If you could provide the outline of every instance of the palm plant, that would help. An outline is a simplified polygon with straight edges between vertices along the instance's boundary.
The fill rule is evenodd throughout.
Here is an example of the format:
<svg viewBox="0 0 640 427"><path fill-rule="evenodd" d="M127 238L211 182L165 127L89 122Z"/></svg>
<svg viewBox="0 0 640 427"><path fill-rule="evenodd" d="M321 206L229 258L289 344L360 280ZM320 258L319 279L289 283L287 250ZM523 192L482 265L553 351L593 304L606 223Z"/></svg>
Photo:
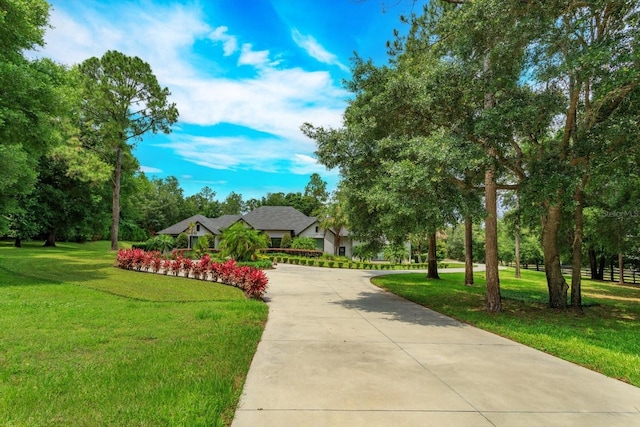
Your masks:
<svg viewBox="0 0 640 427"><path fill-rule="evenodd" d="M260 231L246 227L241 223L236 223L223 231L220 241L220 250L224 256L229 256L238 261L248 261L256 259L259 250L268 246L268 236Z"/></svg>

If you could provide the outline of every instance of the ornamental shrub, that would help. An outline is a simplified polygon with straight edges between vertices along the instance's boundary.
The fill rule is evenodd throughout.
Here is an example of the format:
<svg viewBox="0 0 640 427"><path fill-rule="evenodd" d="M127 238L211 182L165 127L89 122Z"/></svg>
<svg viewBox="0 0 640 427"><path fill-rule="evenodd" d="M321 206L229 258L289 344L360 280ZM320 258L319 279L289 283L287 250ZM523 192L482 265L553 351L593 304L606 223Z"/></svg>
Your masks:
<svg viewBox="0 0 640 427"><path fill-rule="evenodd" d="M247 261L256 259L259 250L267 247L267 240L268 236L264 233L254 229L246 227L241 223L236 223L224 230L220 242L220 250L224 256L229 256L239 261Z"/></svg>
<svg viewBox="0 0 640 427"><path fill-rule="evenodd" d="M295 237L291 243L291 248L294 249L301 249L312 250L316 249L316 240L310 237Z"/></svg>
<svg viewBox="0 0 640 427"><path fill-rule="evenodd" d="M282 236L280 247L283 248L288 248L292 247L292 239L290 234L288 233L287 233Z"/></svg>
<svg viewBox="0 0 640 427"><path fill-rule="evenodd" d="M204 235L199 237L195 245L194 251L196 255L196 257L202 257L209 249L211 247L210 238L209 236L213 237L214 236L204 234L206 235Z"/></svg>
<svg viewBox="0 0 640 427"><path fill-rule="evenodd" d="M118 252L116 260L119 268L141 270L151 270L157 273L162 268L164 274L172 273L177 276L181 270L185 276L206 280L209 275L212 281L219 281L224 284L234 286L242 289L248 298L262 298L267 289L268 279L264 271L250 266L240 266L232 259L222 263L212 262L208 254L196 261L178 255L175 259L162 259L160 253L156 251L146 252L140 249L123 249Z"/></svg>
<svg viewBox="0 0 640 427"><path fill-rule="evenodd" d="M189 236L185 233L183 232L178 235L175 242L175 248L178 249L183 249L188 248L189 244Z"/></svg>

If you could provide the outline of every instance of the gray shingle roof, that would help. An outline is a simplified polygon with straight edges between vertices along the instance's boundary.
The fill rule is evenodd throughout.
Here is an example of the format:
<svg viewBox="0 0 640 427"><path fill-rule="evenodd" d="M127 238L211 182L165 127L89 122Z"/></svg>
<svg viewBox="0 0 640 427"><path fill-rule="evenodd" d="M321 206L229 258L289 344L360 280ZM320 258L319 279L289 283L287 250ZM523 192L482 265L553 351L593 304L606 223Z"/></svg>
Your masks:
<svg viewBox="0 0 640 427"><path fill-rule="evenodd" d="M222 230L227 228L234 223L242 219L255 229L260 230L285 230L292 231L297 235L316 222L316 217L309 217L292 207L286 206L262 206L242 216L238 215L226 215L216 218L207 218L202 215L195 215L158 232L158 234L164 234L177 235L187 230L190 223L199 223L209 230L212 234L217 235L221 234Z"/></svg>
<svg viewBox="0 0 640 427"><path fill-rule="evenodd" d="M244 215L243 219L254 228L260 230L288 230L292 231L297 235L316 221L316 217L309 217L292 207L288 206L262 206Z"/></svg>
<svg viewBox="0 0 640 427"><path fill-rule="evenodd" d="M181 233L186 231L191 223L199 223L203 226L213 234L221 234L217 224L211 219L199 214L193 216L179 222L165 229L158 232L158 234L162 234L177 235Z"/></svg>
<svg viewBox="0 0 640 427"><path fill-rule="evenodd" d="M210 219L211 223L220 231L227 228L242 218L242 215L223 215L223 216L215 218Z"/></svg>

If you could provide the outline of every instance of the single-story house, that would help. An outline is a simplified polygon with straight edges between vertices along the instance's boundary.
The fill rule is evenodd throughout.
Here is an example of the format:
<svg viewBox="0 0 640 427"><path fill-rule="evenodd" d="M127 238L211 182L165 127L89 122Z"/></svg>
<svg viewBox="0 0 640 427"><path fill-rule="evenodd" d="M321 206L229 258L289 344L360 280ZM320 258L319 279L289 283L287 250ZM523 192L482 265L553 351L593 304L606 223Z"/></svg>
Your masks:
<svg viewBox="0 0 640 427"><path fill-rule="evenodd" d="M243 222L248 226L266 233L271 239L272 247L279 247L282 238L286 233L293 237L310 237L315 239L317 248L328 254L334 254L334 243L336 231L331 229L327 230L321 229L317 218L307 216L293 207L287 206L262 206L244 215L226 215L216 218L208 218L202 215L195 215L158 232L158 234L166 234L175 237L184 232L190 234L190 247L193 247L198 238L203 235L208 234L215 236L215 248L218 248L222 231L237 222ZM340 232L340 244L337 253L351 258L353 243L347 230L343 228Z"/></svg>

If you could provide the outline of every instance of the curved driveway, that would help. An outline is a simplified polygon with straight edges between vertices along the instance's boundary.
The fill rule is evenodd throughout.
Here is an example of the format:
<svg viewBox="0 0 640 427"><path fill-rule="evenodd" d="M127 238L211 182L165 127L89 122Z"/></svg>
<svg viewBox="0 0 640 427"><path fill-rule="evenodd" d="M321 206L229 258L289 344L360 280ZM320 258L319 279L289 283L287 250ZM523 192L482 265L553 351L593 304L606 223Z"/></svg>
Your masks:
<svg viewBox="0 0 640 427"><path fill-rule="evenodd" d="M247 378L233 427L304 426L510 426L626 426L640 426L640 389L451 319L386 292L370 284L370 277L389 272L319 268L282 264L268 273L270 285L267 297L270 310L269 319Z"/></svg>

